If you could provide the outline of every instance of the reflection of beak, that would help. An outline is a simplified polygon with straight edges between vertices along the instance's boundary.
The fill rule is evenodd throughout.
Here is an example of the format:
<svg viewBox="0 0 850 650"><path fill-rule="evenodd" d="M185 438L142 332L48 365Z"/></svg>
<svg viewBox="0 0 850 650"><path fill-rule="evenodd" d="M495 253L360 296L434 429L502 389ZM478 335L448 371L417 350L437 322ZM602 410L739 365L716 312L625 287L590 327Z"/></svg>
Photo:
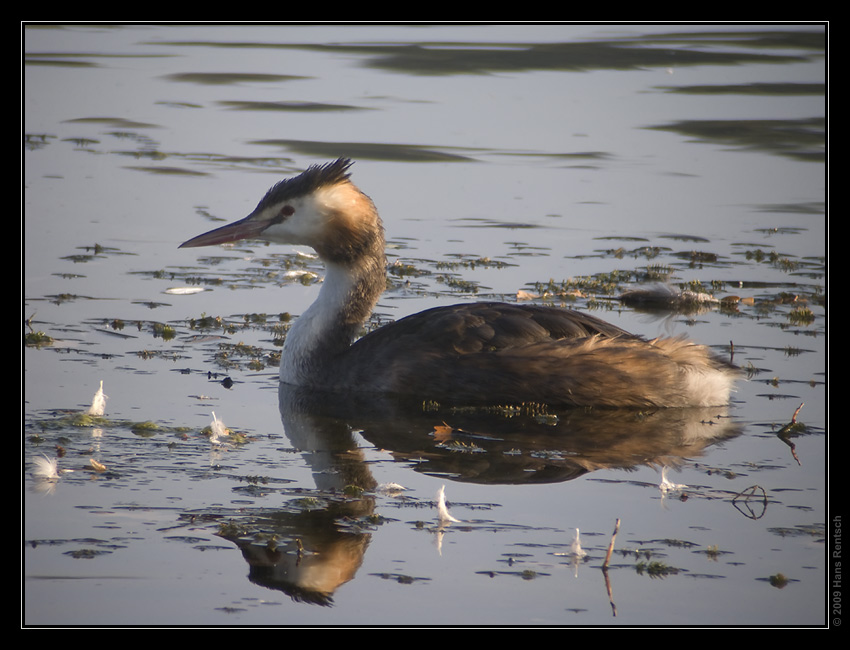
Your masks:
<svg viewBox="0 0 850 650"><path fill-rule="evenodd" d="M232 242L245 239L257 238L268 226L272 225L272 221L253 219L249 216L239 221L221 227L195 237L181 244L180 248L208 246Z"/></svg>

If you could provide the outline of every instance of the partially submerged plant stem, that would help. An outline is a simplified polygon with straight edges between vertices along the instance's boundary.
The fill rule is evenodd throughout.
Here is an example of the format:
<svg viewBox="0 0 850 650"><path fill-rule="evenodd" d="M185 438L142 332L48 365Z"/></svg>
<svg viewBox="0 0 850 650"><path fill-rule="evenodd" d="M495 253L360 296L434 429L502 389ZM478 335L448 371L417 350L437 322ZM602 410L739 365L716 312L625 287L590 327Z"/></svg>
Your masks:
<svg viewBox="0 0 850 650"><path fill-rule="evenodd" d="M620 524L620 520L619 517L616 521L615 528L610 541L607 551L605 559L602 566L603 570L607 570L609 563L613 550L616 537L619 530Z"/></svg>

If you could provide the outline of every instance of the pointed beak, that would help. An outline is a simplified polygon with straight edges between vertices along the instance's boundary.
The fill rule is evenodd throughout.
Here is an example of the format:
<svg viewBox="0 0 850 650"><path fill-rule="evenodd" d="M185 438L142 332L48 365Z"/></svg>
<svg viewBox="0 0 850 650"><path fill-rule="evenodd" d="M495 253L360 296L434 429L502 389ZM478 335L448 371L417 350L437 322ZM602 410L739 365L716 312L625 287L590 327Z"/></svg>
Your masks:
<svg viewBox="0 0 850 650"><path fill-rule="evenodd" d="M195 237L181 244L178 248L183 248L209 246L233 242L241 240L258 238L272 222L268 221L253 219L249 216L239 221L221 227Z"/></svg>

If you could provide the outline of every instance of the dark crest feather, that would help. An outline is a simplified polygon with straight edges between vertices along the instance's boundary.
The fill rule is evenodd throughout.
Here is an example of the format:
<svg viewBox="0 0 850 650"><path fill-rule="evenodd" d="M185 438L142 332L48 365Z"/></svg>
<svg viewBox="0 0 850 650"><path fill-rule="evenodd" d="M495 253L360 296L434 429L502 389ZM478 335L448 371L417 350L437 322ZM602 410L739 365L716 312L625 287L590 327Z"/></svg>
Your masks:
<svg viewBox="0 0 850 650"><path fill-rule="evenodd" d="M350 175L349 169L354 162L348 158L340 158L334 161L320 165L312 165L298 176L280 181L269 190L257 206L258 211L274 203L309 195L324 186L334 185L349 179Z"/></svg>

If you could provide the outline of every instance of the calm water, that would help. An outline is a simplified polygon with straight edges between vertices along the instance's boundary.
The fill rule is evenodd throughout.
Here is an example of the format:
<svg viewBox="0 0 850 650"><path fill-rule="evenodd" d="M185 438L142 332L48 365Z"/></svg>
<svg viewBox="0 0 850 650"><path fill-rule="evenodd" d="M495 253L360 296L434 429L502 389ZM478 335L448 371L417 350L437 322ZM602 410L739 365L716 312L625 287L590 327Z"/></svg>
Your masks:
<svg viewBox="0 0 850 650"><path fill-rule="evenodd" d="M824 33L822 27L612 26L375 27L357 26L38 26L24 31L24 333L50 337L23 349L23 622L28 625L826 625L831 518L827 509L825 117ZM250 245L178 251L185 239L248 214L271 183L342 154L356 159L354 181L375 200L386 224L393 272L374 321L391 320L436 304L482 299L533 300L587 309L643 335L686 334L732 357L748 373L728 411L692 414L464 413L323 402L317 407L278 393L276 360L287 325L316 297L323 270L307 250ZM622 291L660 282L725 299L698 310L646 309L615 300ZM205 433L213 413L240 437L214 446ZM36 480L34 458L60 456L58 481ZM82 418L101 382L108 399L103 418ZM454 522L439 525L436 495L443 485ZM608 571L600 570L617 519L621 521ZM586 557L569 555L577 527Z"/></svg>

